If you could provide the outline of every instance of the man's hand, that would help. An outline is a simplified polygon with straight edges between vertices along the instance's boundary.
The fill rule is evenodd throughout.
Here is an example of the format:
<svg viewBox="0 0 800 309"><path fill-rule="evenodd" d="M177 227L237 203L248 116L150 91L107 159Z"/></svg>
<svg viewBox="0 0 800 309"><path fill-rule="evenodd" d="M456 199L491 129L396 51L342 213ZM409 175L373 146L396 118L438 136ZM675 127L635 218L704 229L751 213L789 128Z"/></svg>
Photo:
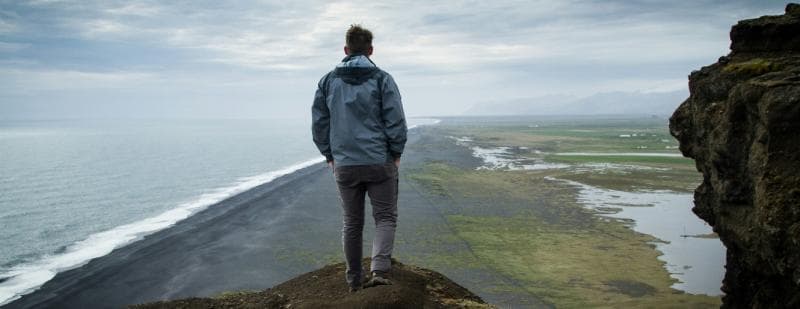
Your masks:
<svg viewBox="0 0 800 309"><path fill-rule="evenodd" d="M399 168L400 162L400 158L396 158L395 160L394 158L394 164L397 165L395 166Z"/></svg>
<svg viewBox="0 0 800 309"><path fill-rule="evenodd" d="M327 161L328 167L331 169L335 168L334 167L334 162L332 159L331 161Z"/></svg>

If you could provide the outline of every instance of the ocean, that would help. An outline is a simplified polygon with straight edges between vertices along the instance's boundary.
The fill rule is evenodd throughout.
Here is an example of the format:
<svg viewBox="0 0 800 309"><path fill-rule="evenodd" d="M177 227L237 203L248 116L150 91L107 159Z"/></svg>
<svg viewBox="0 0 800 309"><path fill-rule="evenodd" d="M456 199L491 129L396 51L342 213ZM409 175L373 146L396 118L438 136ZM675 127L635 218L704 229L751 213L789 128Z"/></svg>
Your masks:
<svg viewBox="0 0 800 309"><path fill-rule="evenodd" d="M4 121L0 123L0 249L0 306L34 290L62 271L77 267L156 231L164 229L224 199L297 170L323 161L311 139L309 120L205 120L70 120ZM409 125L432 123L432 119L409 119Z"/></svg>

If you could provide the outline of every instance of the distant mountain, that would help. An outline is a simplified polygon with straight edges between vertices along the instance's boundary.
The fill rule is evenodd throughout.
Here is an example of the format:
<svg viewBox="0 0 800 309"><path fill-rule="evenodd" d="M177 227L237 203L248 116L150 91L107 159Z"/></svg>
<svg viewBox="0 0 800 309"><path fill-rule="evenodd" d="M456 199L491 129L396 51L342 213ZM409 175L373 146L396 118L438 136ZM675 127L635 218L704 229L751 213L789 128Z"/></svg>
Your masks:
<svg viewBox="0 0 800 309"><path fill-rule="evenodd" d="M473 106L463 114L468 115L591 115L614 114L643 114L670 115L688 96L688 90L679 90L681 91L644 93L638 92L616 92L600 93L586 97L578 97L566 95L554 95L479 103Z"/></svg>

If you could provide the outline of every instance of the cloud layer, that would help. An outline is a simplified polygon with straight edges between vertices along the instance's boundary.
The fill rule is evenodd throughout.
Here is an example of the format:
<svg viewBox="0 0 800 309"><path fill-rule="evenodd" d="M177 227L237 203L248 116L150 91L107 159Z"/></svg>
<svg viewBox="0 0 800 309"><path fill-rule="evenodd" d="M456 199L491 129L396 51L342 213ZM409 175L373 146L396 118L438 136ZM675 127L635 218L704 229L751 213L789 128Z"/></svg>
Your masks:
<svg viewBox="0 0 800 309"><path fill-rule="evenodd" d="M782 13L783 2L688 1L682 2L632 1L377 1L344 2L340 1L185 2L123 1L33 1L22 3L0 0L0 114L11 117L52 117L52 111L75 117L118 115L180 117L305 117L317 80L342 58L343 33L351 23L361 23L375 32L375 63L395 76L401 88L408 115L435 115L458 114L478 102L555 94L584 96L611 91L672 91L685 88L686 74L728 52L728 30L739 19Z"/></svg>

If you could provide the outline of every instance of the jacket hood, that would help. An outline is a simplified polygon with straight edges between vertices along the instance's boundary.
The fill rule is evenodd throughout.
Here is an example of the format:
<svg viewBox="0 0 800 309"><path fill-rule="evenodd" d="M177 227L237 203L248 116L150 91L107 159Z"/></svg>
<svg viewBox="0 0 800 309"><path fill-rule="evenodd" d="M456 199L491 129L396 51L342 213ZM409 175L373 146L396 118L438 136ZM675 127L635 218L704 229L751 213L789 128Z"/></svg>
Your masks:
<svg viewBox="0 0 800 309"><path fill-rule="evenodd" d="M344 58L336 67L334 71L338 77L339 77L348 84L362 84L379 71L378 67L365 55L361 54L352 54Z"/></svg>

